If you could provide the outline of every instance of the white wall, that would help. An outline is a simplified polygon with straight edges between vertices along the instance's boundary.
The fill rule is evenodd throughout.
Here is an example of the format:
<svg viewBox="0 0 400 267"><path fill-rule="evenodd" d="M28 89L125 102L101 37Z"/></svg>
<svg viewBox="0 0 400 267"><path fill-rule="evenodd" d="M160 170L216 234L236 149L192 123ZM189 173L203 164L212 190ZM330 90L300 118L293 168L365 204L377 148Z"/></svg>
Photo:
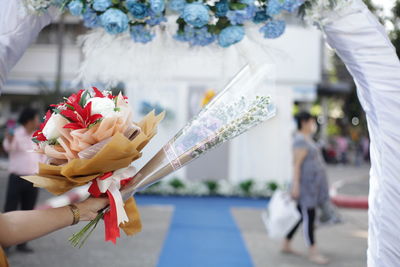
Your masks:
<svg viewBox="0 0 400 267"><path fill-rule="evenodd" d="M177 131L186 124L187 119L187 103L186 105L187 94L186 85L181 83L171 83L157 84L151 83L151 85L133 83L126 84L127 88L126 93L129 99L129 102L133 109L135 121L140 121L143 116L144 115L139 113L140 103L143 99L153 103L157 102L164 107L173 111L174 120L170 120L166 119L160 123L158 133L144 149L142 158L134 162L134 166L139 169L156 154L158 150L174 136ZM185 169L182 169L170 176L185 177Z"/></svg>
<svg viewBox="0 0 400 267"><path fill-rule="evenodd" d="M273 97L278 108L276 116L232 141L231 145L230 164L229 168L231 180L237 182L251 178L261 181L276 181L282 183L290 179L292 172L292 148L291 143L292 123L292 113L293 101L291 88L287 86L277 86L277 94Z"/></svg>

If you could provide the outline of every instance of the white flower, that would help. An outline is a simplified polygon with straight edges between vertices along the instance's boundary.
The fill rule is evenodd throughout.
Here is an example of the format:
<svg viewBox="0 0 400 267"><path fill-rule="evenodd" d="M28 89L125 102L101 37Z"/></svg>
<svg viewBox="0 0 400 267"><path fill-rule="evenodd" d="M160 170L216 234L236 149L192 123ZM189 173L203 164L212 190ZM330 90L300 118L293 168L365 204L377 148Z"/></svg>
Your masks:
<svg viewBox="0 0 400 267"><path fill-rule="evenodd" d="M47 122L45 126L42 131L44 136L48 139L46 140L58 139L56 138L60 137L60 134L57 128L57 121L58 121L63 118L62 117L61 115L53 113L49 120Z"/></svg>
<svg viewBox="0 0 400 267"><path fill-rule="evenodd" d="M89 99L87 103L92 103L91 109L91 113L92 115L96 114L100 114L105 118L116 116L115 108L115 104L114 101L108 98L95 97L90 99Z"/></svg>

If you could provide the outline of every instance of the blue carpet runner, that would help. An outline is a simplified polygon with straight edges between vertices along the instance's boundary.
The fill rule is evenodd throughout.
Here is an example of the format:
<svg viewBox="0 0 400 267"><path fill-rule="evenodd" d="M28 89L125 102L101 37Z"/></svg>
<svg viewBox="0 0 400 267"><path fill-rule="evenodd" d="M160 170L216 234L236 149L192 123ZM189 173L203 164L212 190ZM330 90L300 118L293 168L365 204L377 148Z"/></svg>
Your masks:
<svg viewBox="0 0 400 267"><path fill-rule="evenodd" d="M139 205L145 205L162 204L174 206L174 212L164 245L160 255L157 267L242 267L253 266L251 258L242 238L240 231L235 222L231 212L231 207L251 207L264 208L268 200L262 199L228 198L216 197L173 197L151 196L135 196Z"/></svg>

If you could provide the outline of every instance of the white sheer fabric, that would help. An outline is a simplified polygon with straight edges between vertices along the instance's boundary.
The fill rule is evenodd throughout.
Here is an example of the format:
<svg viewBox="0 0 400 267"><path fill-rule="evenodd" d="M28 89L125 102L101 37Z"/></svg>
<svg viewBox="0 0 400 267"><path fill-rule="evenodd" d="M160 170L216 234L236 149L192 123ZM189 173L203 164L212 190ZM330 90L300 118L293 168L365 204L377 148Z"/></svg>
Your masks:
<svg viewBox="0 0 400 267"><path fill-rule="evenodd" d="M39 15L27 13L22 0L0 0L0 94L9 72L22 56L25 51L31 43L37 36L41 29L51 22L52 16L50 13L46 13Z"/></svg>
<svg viewBox="0 0 400 267"><path fill-rule="evenodd" d="M368 124L371 140L371 156L372 166L370 174L369 217L369 233L368 266L396 267L400 264L400 175L400 62L391 43L383 27L360 0L354 0L351 6L335 14L334 19L326 22L322 26L328 43L337 53L346 65L353 77L357 85L359 99L367 115Z"/></svg>

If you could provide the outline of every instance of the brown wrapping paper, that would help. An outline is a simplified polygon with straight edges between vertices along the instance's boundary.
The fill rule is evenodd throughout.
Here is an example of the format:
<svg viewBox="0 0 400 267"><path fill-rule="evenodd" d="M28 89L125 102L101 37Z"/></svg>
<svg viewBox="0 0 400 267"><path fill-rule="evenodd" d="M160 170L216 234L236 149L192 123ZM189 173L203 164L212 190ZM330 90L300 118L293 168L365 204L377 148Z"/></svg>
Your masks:
<svg viewBox="0 0 400 267"><path fill-rule="evenodd" d="M129 221L125 223L120 225L120 228L124 231L126 235L130 236L135 234L141 231L142 227L140 216L136 203L133 197L131 197L125 202L125 206L124 207L126 212L129 219Z"/></svg>

